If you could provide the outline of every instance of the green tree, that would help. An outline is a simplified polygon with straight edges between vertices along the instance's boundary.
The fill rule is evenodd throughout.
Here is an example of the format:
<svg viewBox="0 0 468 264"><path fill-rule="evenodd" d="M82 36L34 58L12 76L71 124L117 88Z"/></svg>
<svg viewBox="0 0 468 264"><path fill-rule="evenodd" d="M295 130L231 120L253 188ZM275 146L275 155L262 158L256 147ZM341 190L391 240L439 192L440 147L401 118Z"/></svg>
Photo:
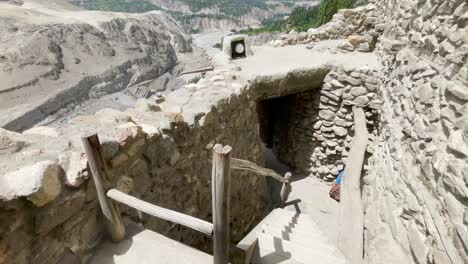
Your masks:
<svg viewBox="0 0 468 264"><path fill-rule="evenodd" d="M324 24L328 22L332 19L333 15L337 13L340 9L346 8L350 8L353 4L353 0L323 0L321 3L320 7L319 16L319 26Z"/></svg>

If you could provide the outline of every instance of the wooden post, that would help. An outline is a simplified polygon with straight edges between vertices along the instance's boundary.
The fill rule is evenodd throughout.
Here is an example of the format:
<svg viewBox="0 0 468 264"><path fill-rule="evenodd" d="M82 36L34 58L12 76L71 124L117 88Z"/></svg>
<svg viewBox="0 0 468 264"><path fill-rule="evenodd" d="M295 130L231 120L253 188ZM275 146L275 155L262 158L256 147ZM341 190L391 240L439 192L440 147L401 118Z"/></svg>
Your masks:
<svg viewBox="0 0 468 264"><path fill-rule="evenodd" d="M338 246L342 252L352 264L361 264L363 260L363 206L361 198L361 178L364 158L368 142L368 133L366 125L366 117L363 108L353 107L354 121L354 126L355 134L352 142L341 185L340 206L339 227Z"/></svg>
<svg viewBox="0 0 468 264"><path fill-rule="evenodd" d="M213 149L212 178L212 199L213 221L213 254L214 264L229 264L230 233L230 161L232 148L229 146L223 146L219 144L216 144Z"/></svg>
<svg viewBox="0 0 468 264"><path fill-rule="evenodd" d="M281 202L280 207L283 207L286 202L287 201L290 190L290 184L291 176L292 176L290 172L287 172L284 177L284 179L280 193Z"/></svg>
<svg viewBox="0 0 468 264"><path fill-rule="evenodd" d="M112 200L107 198L106 192L107 192L106 182L109 178L104 158L103 157L100 143L97 133L87 137L82 137L82 140L95 185L100 205L103 213L106 219L106 224L111 234L112 240L117 242L123 240L125 236L125 228L122 221L119 209L113 202Z"/></svg>

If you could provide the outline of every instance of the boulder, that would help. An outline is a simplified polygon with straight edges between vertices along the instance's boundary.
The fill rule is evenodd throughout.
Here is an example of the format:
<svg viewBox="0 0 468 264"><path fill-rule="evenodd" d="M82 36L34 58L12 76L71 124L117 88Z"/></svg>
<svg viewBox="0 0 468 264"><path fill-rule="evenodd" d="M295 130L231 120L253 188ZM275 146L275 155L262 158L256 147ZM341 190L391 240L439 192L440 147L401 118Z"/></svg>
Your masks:
<svg viewBox="0 0 468 264"><path fill-rule="evenodd" d="M348 41L344 41L344 42L338 45L338 48L342 50L350 51L354 51L354 46Z"/></svg>
<svg viewBox="0 0 468 264"><path fill-rule="evenodd" d="M364 52L370 52L371 50L369 43L365 42L367 43L362 43L357 46L356 49L357 51Z"/></svg>
<svg viewBox="0 0 468 264"><path fill-rule="evenodd" d="M24 167L18 170L6 174L0 177L0 199L8 201L22 197L25 197L38 207L44 206L54 200L62 191L62 184L60 178L63 171L61 167L51 161L42 161L33 165Z"/></svg>

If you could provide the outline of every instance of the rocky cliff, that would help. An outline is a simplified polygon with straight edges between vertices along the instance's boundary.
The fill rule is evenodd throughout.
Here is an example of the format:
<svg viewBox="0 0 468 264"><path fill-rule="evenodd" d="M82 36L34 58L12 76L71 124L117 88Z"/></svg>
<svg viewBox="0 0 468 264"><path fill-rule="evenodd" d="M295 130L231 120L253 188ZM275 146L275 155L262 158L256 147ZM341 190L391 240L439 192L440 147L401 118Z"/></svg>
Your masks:
<svg viewBox="0 0 468 264"><path fill-rule="evenodd" d="M29 2L22 6L0 4L0 77L3 81L0 87L1 113L0 126L13 130L22 130L67 106L71 107L84 100L91 98L98 98L110 93L119 91L144 81L154 79L171 70L178 62L177 54L192 51L190 36L185 35L173 18L162 12L155 11L141 15L134 15L119 13L68 11L60 9L50 9L33 2Z"/></svg>

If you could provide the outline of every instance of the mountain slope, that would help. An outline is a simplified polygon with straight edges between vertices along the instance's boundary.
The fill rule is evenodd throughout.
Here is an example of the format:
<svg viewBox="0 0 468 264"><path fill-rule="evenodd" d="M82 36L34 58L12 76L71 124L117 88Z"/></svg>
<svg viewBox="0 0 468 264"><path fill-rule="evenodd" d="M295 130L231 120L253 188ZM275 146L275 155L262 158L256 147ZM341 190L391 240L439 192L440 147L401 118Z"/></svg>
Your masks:
<svg viewBox="0 0 468 264"><path fill-rule="evenodd" d="M137 15L90 11L71 11L63 9L46 7L33 2L28 2L21 6L0 3L0 80L0 126L12 130L21 130L29 127L50 115L67 108L73 108L82 101L103 96L145 81L154 79L171 70L178 62L178 53L192 50L190 37L184 34L176 21L164 12L156 11Z"/></svg>

